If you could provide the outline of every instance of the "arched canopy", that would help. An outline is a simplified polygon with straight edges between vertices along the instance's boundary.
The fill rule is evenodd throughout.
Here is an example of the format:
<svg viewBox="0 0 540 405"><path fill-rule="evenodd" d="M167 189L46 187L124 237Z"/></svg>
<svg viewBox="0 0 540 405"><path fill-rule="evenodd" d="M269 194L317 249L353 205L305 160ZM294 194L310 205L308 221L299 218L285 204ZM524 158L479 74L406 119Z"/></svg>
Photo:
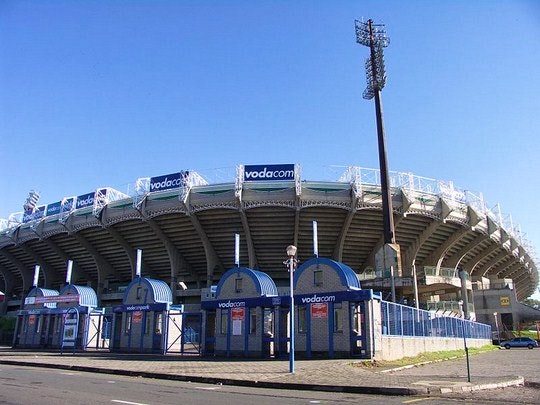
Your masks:
<svg viewBox="0 0 540 405"><path fill-rule="evenodd" d="M78 305L83 306L96 308L98 306L98 302L97 295L93 288L86 286L81 286L70 284L61 289L60 296L78 295L79 297Z"/></svg>
<svg viewBox="0 0 540 405"><path fill-rule="evenodd" d="M220 297L224 285L230 277L235 277L241 274L246 276L253 281L256 291L259 296L268 296L266 297L278 296L278 290L273 280L270 276L263 272L243 267L234 267L227 271L221 278L217 286L216 293L216 299Z"/></svg>
<svg viewBox="0 0 540 405"><path fill-rule="evenodd" d="M43 297L56 296L60 293L56 290L42 288L38 287L34 287L28 294L27 297Z"/></svg>
<svg viewBox="0 0 540 405"><path fill-rule="evenodd" d="M167 303L172 304L172 293L168 284L164 281L142 277L136 277L128 286L124 294L123 303L126 304L131 304L130 300L131 290L140 287L146 287L145 291L147 291L150 295L144 297L144 303Z"/></svg>
<svg viewBox="0 0 540 405"><path fill-rule="evenodd" d="M46 298L41 300L39 299L42 297L51 297L58 296L59 292L56 290L41 288L37 286L30 290L25 301L25 308L29 308L26 306L30 305L29 309L30 308L36 309L45 307L48 308L56 308L56 302L47 302Z"/></svg>
<svg viewBox="0 0 540 405"><path fill-rule="evenodd" d="M355 272L348 266L342 263L326 258L313 258L301 265L294 273L294 287L297 288L297 283L303 272L312 267L317 267L321 265L325 265L331 268L338 275L343 287L349 290L354 290L361 289L361 285Z"/></svg>

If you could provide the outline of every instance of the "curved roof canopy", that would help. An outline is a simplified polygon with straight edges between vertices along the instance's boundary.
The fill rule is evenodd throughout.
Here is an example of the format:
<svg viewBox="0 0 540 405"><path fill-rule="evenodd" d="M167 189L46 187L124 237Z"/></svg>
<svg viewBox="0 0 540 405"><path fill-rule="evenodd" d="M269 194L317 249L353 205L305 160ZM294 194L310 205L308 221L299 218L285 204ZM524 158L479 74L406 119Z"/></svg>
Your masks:
<svg viewBox="0 0 540 405"><path fill-rule="evenodd" d="M94 289L90 287L86 286L81 286L71 284L67 285L60 291L60 295L79 295L79 306L93 307L94 308L98 306L98 300L97 295Z"/></svg>
<svg viewBox="0 0 540 405"><path fill-rule="evenodd" d="M142 277L137 277L129 284L125 291L123 300L125 305L130 290L131 288L140 286L144 285L148 287L148 291L150 291L151 296L146 298L150 301L157 303L167 303L172 304L172 294L171 290L169 286L165 281L159 280Z"/></svg>
<svg viewBox="0 0 540 405"><path fill-rule="evenodd" d="M313 266L318 266L322 264L326 265L332 268L338 275L342 283L342 285L348 289L361 289L360 283L356 274L350 267L340 262L335 261L327 258L314 258L304 263L295 271L294 278L294 285L296 289L297 281L303 272L307 269Z"/></svg>
<svg viewBox="0 0 540 405"><path fill-rule="evenodd" d="M229 277L238 274L243 274L247 276L252 279L255 285L257 293L261 296L277 296L278 292L277 288L272 278L263 272L243 267L235 267L237 268L232 268L223 274L217 286L216 293L216 297L219 297L222 289L223 285Z"/></svg>

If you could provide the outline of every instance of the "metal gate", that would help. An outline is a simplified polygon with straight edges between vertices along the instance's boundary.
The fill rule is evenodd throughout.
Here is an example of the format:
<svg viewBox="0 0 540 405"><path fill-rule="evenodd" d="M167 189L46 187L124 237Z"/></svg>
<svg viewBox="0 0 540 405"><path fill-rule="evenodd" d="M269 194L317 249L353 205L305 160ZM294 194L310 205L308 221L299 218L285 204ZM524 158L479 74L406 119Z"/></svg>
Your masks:
<svg viewBox="0 0 540 405"><path fill-rule="evenodd" d="M112 329L112 314L106 315L101 312L91 312L89 315L89 323L87 344L85 348L86 349L108 350L110 346L111 333Z"/></svg>
<svg viewBox="0 0 540 405"><path fill-rule="evenodd" d="M202 313L177 313L170 310L168 317L169 317L168 322L169 326L168 331L168 335L167 352L185 354L201 354L201 341Z"/></svg>

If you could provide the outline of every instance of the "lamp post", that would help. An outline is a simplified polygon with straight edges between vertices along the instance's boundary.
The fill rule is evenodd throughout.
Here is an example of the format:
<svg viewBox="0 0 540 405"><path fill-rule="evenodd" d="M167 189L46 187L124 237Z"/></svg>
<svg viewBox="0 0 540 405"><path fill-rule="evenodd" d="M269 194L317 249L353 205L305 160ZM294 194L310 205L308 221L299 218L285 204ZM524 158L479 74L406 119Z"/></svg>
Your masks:
<svg viewBox="0 0 540 405"><path fill-rule="evenodd" d="M296 264L296 260L295 258L297 250L296 246L290 244L286 249L288 260L284 263L288 264L290 276L290 338L289 361L289 372L294 374L295 368L294 359L295 353L295 333L294 310L294 292L293 294L294 287L293 283L294 279L294 272Z"/></svg>
<svg viewBox="0 0 540 405"><path fill-rule="evenodd" d="M497 344L500 344L500 335L498 323L498 319L497 317L498 313L496 312L493 313L494 316L496 328L497 334Z"/></svg>
<svg viewBox="0 0 540 405"><path fill-rule="evenodd" d="M465 318L463 318L462 323L463 338L464 344L464 348L466 356L467 372L467 380L469 383L471 382L470 373L469 353L466 339L465 324ZM463 309L463 300L459 300L458 305L459 303L460 309L462 314L464 314Z"/></svg>

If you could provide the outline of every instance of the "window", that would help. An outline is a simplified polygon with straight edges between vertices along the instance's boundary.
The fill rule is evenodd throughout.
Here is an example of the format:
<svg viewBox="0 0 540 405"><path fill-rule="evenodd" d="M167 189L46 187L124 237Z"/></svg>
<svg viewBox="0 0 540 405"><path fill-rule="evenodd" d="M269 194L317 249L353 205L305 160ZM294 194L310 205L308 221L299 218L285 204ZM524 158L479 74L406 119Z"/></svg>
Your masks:
<svg viewBox="0 0 540 405"><path fill-rule="evenodd" d="M161 313L157 313L155 317L155 334L161 334L162 332L162 324L163 314Z"/></svg>
<svg viewBox="0 0 540 405"><path fill-rule="evenodd" d="M268 337L273 337L274 335L274 312L270 309L265 307L264 312L264 335Z"/></svg>
<svg viewBox="0 0 540 405"><path fill-rule="evenodd" d="M227 333L228 319L228 310L223 310L223 308L220 312L220 332L221 334L225 334Z"/></svg>
<svg viewBox="0 0 540 405"><path fill-rule="evenodd" d="M354 309L353 330L356 334L357 336L362 335L362 318L361 307L360 305L356 305L355 304Z"/></svg>
<svg viewBox="0 0 540 405"><path fill-rule="evenodd" d="M236 293L240 293L242 292L242 288L243 280L242 278L236 278L235 281L235 291Z"/></svg>
<svg viewBox="0 0 540 405"><path fill-rule="evenodd" d="M132 313L126 313L125 324L125 334L129 334L131 329L131 324L132 318L131 320Z"/></svg>
<svg viewBox="0 0 540 405"><path fill-rule="evenodd" d="M136 299L139 300L142 298L142 290L143 288L141 287L137 287L136 294Z"/></svg>
<svg viewBox="0 0 540 405"><path fill-rule="evenodd" d="M342 313L341 308L342 310L342 304L340 303L338 304L334 304L333 318L334 320L334 332L341 332L343 331L342 318Z"/></svg>
<svg viewBox="0 0 540 405"><path fill-rule="evenodd" d="M301 305L303 306L298 306L298 332L301 333L305 333L307 332L306 311L306 305Z"/></svg>
<svg viewBox="0 0 540 405"><path fill-rule="evenodd" d="M322 286L323 284L323 271L321 270L315 270L314 273L314 285L317 286Z"/></svg>
<svg viewBox="0 0 540 405"><path fill-rule="evenodd" d="M145 332L143 332L147 335L150 333L151 329L152 324L151 326L152 317L147 315L149 314L145 312Z"/></svg>
<svg viewBox="0 0 540 405"><path fill-rule="evenodd" d="M37 333L41 333L43 318L43 316L38 316L37 321L36 328L35 332Z"/></svg>
<svg viewBox="0 0 540 405"><path fill-rule="evenodd" d="M249 333L252 334L256 334L257 330L257 319L256 308L251 308L249 309L250 313L250 329Z"/></svg>

